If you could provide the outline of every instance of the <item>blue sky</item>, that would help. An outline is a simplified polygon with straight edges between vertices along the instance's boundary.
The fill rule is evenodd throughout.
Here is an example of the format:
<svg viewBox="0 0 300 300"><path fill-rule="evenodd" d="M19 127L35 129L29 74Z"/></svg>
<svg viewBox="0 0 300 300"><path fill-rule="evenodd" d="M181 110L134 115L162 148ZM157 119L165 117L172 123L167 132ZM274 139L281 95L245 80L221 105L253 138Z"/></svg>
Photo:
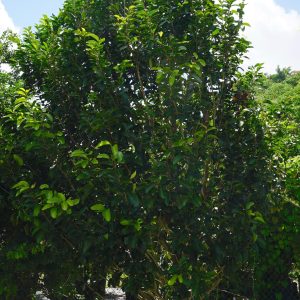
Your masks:
<svg viewBox="0 0 300 300"><path fill-rule="evenodd" d="M294 70L300 71L300 0L246 0L247 4L245 12L245 21L251 24L251 27L246 30L244 36L252 42L253 48L249 52L249 59L244 66L252 65L256 63L264 63L265 71L269 73L274 72L277 66L286 67L290 66ZM57 14L59 10L63 5L64 0L0 0L0 33L5 29L10 28L20 33L24 27L36 24L44 14Z"/></svg>
<svg viewBox="0 0 300 300"><path fill-rule="evenodd" d="M276 0L275 2L282 6L283 7L287 9L291 9L298 10L300 13L300 1L298 0ZM265 0L260 0L263 1ZM248 0L250 1L252 0Z"/></svg>
<svg viewBox="0 0 300 300"><path fill-rule="evenodd" d="M3 3L9 15L13 20L17 27L21 28L32 25L38 22L41 17L45 14L51 15L53 13L57 13L60 7L62 7L64 0L6 0L2 0L2 4ZM275 0L275 2L283 7L288 10L294 9L300 11L300 0ZM246 2L250 2L253 0L249 0ZM260 0L263 2L264 0Z"/></svg>
<svg viewBox="0 0 300 300"><path fill-rule="evenodd" d="M2 4L3 3L9 15L13 20L15 25L20 28L32 25L38 22L41 17L45 14L51 15L57 13L60 7L62 7L64 0L2 0Z"/></svg>

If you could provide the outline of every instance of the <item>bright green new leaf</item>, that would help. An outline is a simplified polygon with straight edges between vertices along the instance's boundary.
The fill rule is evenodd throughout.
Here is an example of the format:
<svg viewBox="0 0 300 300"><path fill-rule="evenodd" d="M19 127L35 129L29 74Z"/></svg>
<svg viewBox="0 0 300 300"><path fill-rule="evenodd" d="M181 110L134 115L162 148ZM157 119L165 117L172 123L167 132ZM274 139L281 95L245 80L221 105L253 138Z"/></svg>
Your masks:
<svg viewBox="0 0 300 300"><path fill-rule="evenodd" d="M118 151L119 153L118 149L118 145L116 144L114 144L111 149L112 149L112 153L114 158L118 157L117 156Z"/></svg>
<svg viewBox="0 0 300 300"><path fill-rule="evenodd" d="M96 158L102 159L100 158L105 159L110 159L110 156L107 154L100 154L96 156L98 157Z"/></svg>
<svg viewBox="0 0 300 300"><path fill-rule="evenodd" d="M53 207L54 204L47 204L42 207L42 211L44 211L48 209Z"/></svg>
<svg viewBox="0 0 300 300"><path fill-rule="evenodd" d="M179 276L178 274L178 279L179 283L183 283L183 277L181 273Z"/></svg>
<svg viewBox="0 0 300 300"><path fill-rule="evenodd" d="M58 215L58 211L56 207L52 207L50 210L50 214L53 219L56 219Z"/></svg>
<svg viewBox="0 0 300 300"><path fill-rule="evenodd" d="M79 149L74 151L70 154L70 157L74 158L73 157L87 158L87 157L86 153L82 150Z"/></svg>
<svg viewBox="0 0 300 300"><path fill-rule="evenodd" d="M137 172L135 171L131 174L130 178L131 180L135 178L137 174Z"/></svg>
<svg viewBox="0 0 300 300"><path fill-rule="evenodd" d="M44 184L40 185L40 190L49 189L49 185L47 184Z"/></svg>
<svg viewBox="0 0 300 300"><path fill-rule="evenodd" d="M60 201L65 202L66 199L65 195L61 193L57 193L57 196Z"/></svg>
<svg viewBox="0 0 300 300"><path fill-rule="evenodd" d="M67 204L72 207L79 204L80 200L78 199L73 199L69 198L67 201Z"/></svg>
<svg viewBox="0 0 300 300"><path fill-rule="evenodd" d="M13 186L11 187L14 189L28 188L28 190L30 186L28 182L24 181L21 181L19 182Z"/></svg>
<svg viewBox="0 0 300 300"><path fill-rule="evenodd" d="M206 66L206 62L202 59L198 59L198 61L204 68Z"/></svg>
<svg viewBox="0 0 300 300"><path fill-rule="evenodd" d="M61 203L61 207L63 211L67 211L68 209L68 204L66 201Z"/></svg>
<svg viewBox="0 0 300 300"><path fill-rule="evenodd" d="M111 220L111 213L110 209L104 209L102 213L102 215L105 220L105 221L110 222Z"/></svg>
<svg viewBox="0 0 300 300"><path fill-rule="evenodd" d="M111 143L108 141L105 140L100 142L96 145L95 149L98 149L104 146L109 145L110 147Z"/></svg>
<svg viewBox="0 0 300 300"><path fill-rule="evenodd" d="M98 212L103 212L105 210L105 206L102 204L95 204L89 208L92 210Z"/></svg>
<svg viewBox="0 0 300 300"><path fill-rule="evenodd" d="M174 275L171 277L172 278L168 280L168 284L169 286L173 286L176 282L178 277L178 275Z"/></svg>
<svg viewBox="0 0 300 300"><path fill-rule="evenodd" d="M169 85L172 86L174 85L176 77L176 75L172 73L169 78Z"/></svg>
<svg viewBox="0 0 300 300"><path fill-rule="evenodd" d="M116 157L117 162L121 163L122 161L123 163L124 156L122 152L120 151L118 151Z"/></svg>

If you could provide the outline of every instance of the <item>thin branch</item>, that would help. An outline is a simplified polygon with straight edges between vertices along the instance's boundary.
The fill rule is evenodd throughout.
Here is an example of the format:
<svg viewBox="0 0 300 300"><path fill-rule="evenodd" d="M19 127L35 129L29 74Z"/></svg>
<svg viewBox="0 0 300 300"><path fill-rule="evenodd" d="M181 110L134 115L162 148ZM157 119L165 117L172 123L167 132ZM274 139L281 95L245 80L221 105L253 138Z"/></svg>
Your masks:
<svg viewBox="0 0 300 300"><path fill-rule="evenodd" d="M137 62L136 67L136 71L138 79L140 86L140 90L144 100L146 101L146 96L144 87L140 73L139 66Z"/></svg>
<svg viewBox="0 0 300 300"><path fill-rule="evenodd" d="M57 166L58 170L59 170L69 184L73 192L77 191L76 190L72 182L63 169L58 165Z"/></svg>
<svg viewBox="0 0 300 300"><path fill-rule="evenodd" d="M244 299L249 299L245 296L239 295L240 294L233 293L229 291L221 289L218 290L220 291L230 295Z"/></svg>
<svg viewBox="0 0 300 300"><path fill-rule="evenodd" d="M7 190L3 187L0 185L0 189L9 195L10 194L8 190Z"/></svg>

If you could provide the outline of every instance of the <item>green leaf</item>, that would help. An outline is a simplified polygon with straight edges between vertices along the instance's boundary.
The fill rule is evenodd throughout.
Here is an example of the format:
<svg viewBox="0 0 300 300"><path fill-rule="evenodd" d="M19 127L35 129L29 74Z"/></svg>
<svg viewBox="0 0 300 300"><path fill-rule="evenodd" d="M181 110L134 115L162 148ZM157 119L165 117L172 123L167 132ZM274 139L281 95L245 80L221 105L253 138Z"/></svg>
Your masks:
<svg viewBox="0 0 300 300"><path fill-rule="evenodd" d="M123 162L124 157L122 152L118 151L116 158L117 162L121 163L122 162Z"/></svg>
<svg viewBox="0 0 300 300"><path fill-rule="evenodd" d="M65 140L64 137L58 137L58 140L61 145L64 145L65 144Z"/></svg>
<svg viewBox="0 0 300 300"><path fill-rule="evenodd" d="M70 199L70 198L66 201L68 205L72 207L79 204L80 200L78 199Z"/></svg>
<svg viewBox="0 0 300 300"><path fill-rule="evenodd" d="M86 34L87 36L92 38L96 41L100 41L100 38L95 34L89 32L89 33ZM105 38L103 41L104 43Z"/></svg>
<svg viewBox="0 0 300 300"><path fill-rule="evenodd" d="M58 215L58 211L56 207L52 207L50 210L50 214L53 219L56 219Z"/></svg>
<svg viewBox="0 0 300 300"><path fill-rule="evenodd" d="M84 169L88 166L89 162L89 160L88 159L84 159L82 160L81 160L78 162L79 166L80 164L83 169Z"/></svg>
<svg viewBox="0 0 300 300"><path fill-rule="evenodd" d="M24 161L23 160L19 155L15 154L14 153L13 157L15 161L16 161L19 166L23 166L24 165Z"/></svg>
<svg viewBox="0 0 300 300"><path fill-rule="evenodd" d="M33 215L35 217L39 216L41 209L42 208L38 205L37 204L34 208Z"/></svg>
<svg viewBox="0 0 300 300"><path fill-rule="evenodd" d="M112 153L114 158L116 159L118 151L118 145L116 144L112 146Z"/></svg>
<svg viewBox="0 0 300 300"><path fill-rule="evenodd" d="M91 162L93 165L97 165L98 164L98 160L95 158L93 158Z"/></svg>
<svg viewBox="0 0 300 300"><path fill-rule="evenodd" d="M179 276L178 274L178 279L179 283L183 283L183 277L181 273Z"/></svg>
<svg viewBox="0 0 300 300"><path fill-rule="evenodd" d="M16 105L22 103L27 102L27 101L26 97L21 97L17 99L16 99L14 103Z"/></svg>
<svg viewBox="0 0 300 300"><path fill-rule="evenodd" d="M48 196L50 197L47 197L47 203L51 204L55 204L59 202L60 202L58 197L57 197L53 195L52 197ZM50 194L51 193L47 194L50 195Z"/></svg>
<svg viewBox="0 0 300 300"><path fill-rule="evenodd" d="M117 15L115 13L114 17L119 21L123 21L124 17L123 16Z"/></svg>
<svg viewBox="0 0 300 300"><path fill-rule="evenodd" d="M132 222L133 221L124 219L120 221L120 224L124 226L128 226L132 224Z"/></svg>
<svg viewBox="0 0 300 300"><path fill-rule="evenodd" d="M98 149L102 147L107 145L111 145L111 143L109 141L105 140L100 142L96 145L95 149Z"/></svg>
<svg viewBox="0 0 300 300"><path fill-rule="evenodd" d="M254 233L253 234L253 241L256 242L258 238L258 235Z"/></svg>
<svg viewBox="0 0 300 300"><path fill-rule="evenodd" d="M168 280L168 284L169 286L173 286L175 284L178 277L178 275L174 275L171 277L172 278Z"/></svg>
<svg viewBox="0 0 300 300"><path fill-rule="evenodd" d="M169 82L170 86L173 86L175 82L175 80L179 73L179 70L174 70L171 74L169 78Z"/></svg>
<svg viewBox="0 0 300 300"><path fill-rule="evenodd" d="M174 85L176 77L176 75L172 73L169 78L169 85L172 87Z"/></svg>
<svg viewBox="0 0 300 300"><path fill-rule="evenodd" d="M48 113L46 113L47 118L52 124L53 120L54 120L52 115Z"/></svg>
<svg viewBox="0 0 300 300"><path fill-rule="evenodd" d="M158 84L162 82L164 77L164 74L161 70L157 72L156 81Z"/></svg>
<svg viewBox="0 0 300 300"><path fill-rule="evenodd" d="M254 202L250 202L246 204L246 209L249 210L250 209L255 205Z"/></svg>
<svg viewBox="0 0 300 300"><path fill-rule="evenodd" d="M66 199L65 195L61 193L57 193L57 196L63 203Z"/></svg>
<svg viewBox="0 0 300 300"><path fill-rule="evenodd" d="M11 187L14 189L28 188L28 190L30 186L28 182L24 181L21 181L19 182L13 186Z"/></svg>
<svg viewBox="0 0 300 300"><path fill-rule="evenodd" d="M132 191L135 192L137 187L137 184L135 182L132 186Z"/></svg>
<svg viewBox="0 0 300 300"><path fill-rule="evenodd" d="M42 207L42 211L44 211L48 209L53 207L55 205L53 204L47 204Z"/></svg>
<svg viewBox="0 0 300 300"><path fill-rule="evenodd" d="M107 154L99 154L97 157L97 158L102 159L110 159L110 156Z"/></svg>
<svg viewBox="0 0 300 300"><path fill-rule="evenodd" d="M68 203L66 201L61 203L61 207L63 211L67 211L68 207Z"/></svg>
<svg viewBox="0 0 300 300"><path fill-rule="evenodd" d="M216 28L218 29L216 29L212 32L212 36L214 36L218 35L218 34L220 31L220 29Z"/></svg>
<svg viewBox="0 0 300 300"><path fill-rule="evenodd" d="M112 153L113 157L117 162L121 163L123 160L123 153L118 150L118 145L116 144L112 146Z"/></svg>
<svg viewBox="0 0 300 300"><path fill-rule="evenodd" d="M43 185L40 185L40 190L49 189L49 185L45 184L41 184Z"/></svg>
<svg viewBox="0 0 300 300"><path fill-rule="evenodd" d="M134 179L136 177L137 173L136 171L132 173L130 177L130 180Z"/></svg>
<svg viewBox="0 0 300 300"><path fill-rule="evenodd" d="M136 231L140 231L142 228L142 223L143 223L142 219L139 218L135 223L134 226L136 230Z"/></svg>
<svg viewBox="0 0 300 300"><path fill-rule="evenodd" d="M199 57L197 53L195 52L194 51L193 55L195 58L196 59L200 58Z"/></svg>
<svg viewBox="0 0 300 300"><path fill-rule="evenodd" d="M25 98L28 94L30 90L27 90L23 88L20 88L17 92L18 95L25 96Z"/></svg>
<svg viewBox="0 0 300 300"><path fill-rule="evenodd" d="M104 212L103 210L102 215L105 220L105 221L110 222L111 220L111 213L110 209L104 209Z"/></svg>
<svg viewBox="0 0 300 300"><path fill-rule="evenodd" d="M262 223L266 223L263 217L258 215L258 216L255 217L254 220L259 222Z"/></svg>
<svg viewBox="0 0 300 300"><path fill-rule="evenodd" d="M105 206L102 204L96 204L92 206L91 205L90 209L97 212L103 212L105 210Z"/></svg>
<svg viewBox="0 0 300 300"><path fill-rule="evenodd" d="M86 153L82 150L79 149L74 151L70 154L70 157L74 158L73 157L87 158L87 157Z"/></svg>
<svg viewBox="0 0 300 300"><path fill-rule="evenodd" d="M251 24L247 22L243 22L243 24L242 25L246 27L251 27Z"/></svg>
<svg viewBox="0 0 300 300"><path fill-rule="evenodd" d="M202 59L198 59L198 61L204 68L206 66L206 62Z"/></svg>

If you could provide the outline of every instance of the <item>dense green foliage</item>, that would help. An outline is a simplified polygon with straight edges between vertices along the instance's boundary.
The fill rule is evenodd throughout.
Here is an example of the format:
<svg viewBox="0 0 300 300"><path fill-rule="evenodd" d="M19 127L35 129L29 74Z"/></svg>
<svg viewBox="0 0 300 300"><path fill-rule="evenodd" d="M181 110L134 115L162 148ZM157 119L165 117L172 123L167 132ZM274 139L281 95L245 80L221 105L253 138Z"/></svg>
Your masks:
<svg viewBox="0 0 300 300"><path fill-rule="evenodd" d="M292 73L289 68L285 69L278 68L277 73L266 78L261 82L261 86L257 90L257 99L261 106L261 119L265 121L266 131L265 138L271 147L273 155L273 162L276 168L277 184L281 191L281 201L271 212L270 225L269 229L272 236L272 240L266 252L271 257L265 266L273 273L272 278L278 278L277 281L287 284L281 275L289 272L299 283L300 267L299 263L300 251L300 242L299 238L300 226L300 178L299 174L300 166L300 113L300 74L297 72ZM275 267L270 267L270 264L274 265L275 260L277 263Z"/></svg>
<svg viewBox="0 0 300 300"><path fill-rule="evenodd" d="M33 31L27 28L21 38L4 36L0 50L1 62L9 62L14 72L1 74L0 107L0 297L7 299L30 299L40 289L52 299L102 299L106 282L123 287L129 299L223 299L239 295L255 299L296 299L291 279L298 276L299 241L299 115L298 76L283 72L284 76L263 78L258 65L244 74L238 73L238 68L250 44L238 34L245 28L242 20L244 4L239 1L184 0L93 0L68 0L57 16L43 18Z"/></svg>

